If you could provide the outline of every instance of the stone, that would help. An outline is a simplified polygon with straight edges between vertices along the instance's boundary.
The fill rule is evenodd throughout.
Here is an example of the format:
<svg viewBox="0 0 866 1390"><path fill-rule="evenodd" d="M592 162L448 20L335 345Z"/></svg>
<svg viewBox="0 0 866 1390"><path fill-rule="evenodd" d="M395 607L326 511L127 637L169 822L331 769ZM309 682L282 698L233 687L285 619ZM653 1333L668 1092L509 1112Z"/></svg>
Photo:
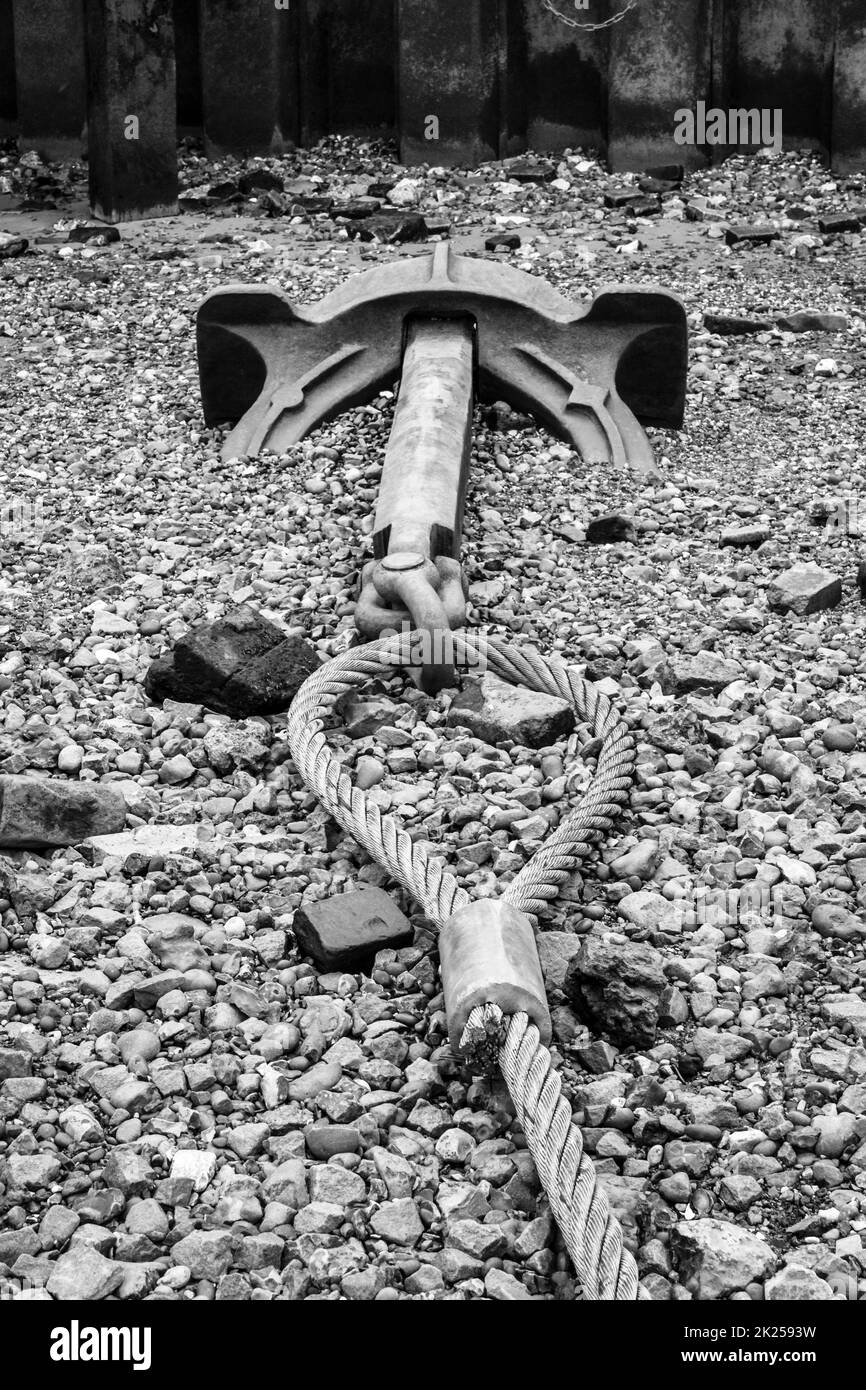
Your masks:
<svg viewBox="0 0 866 1390"><path fill-rule="evenodd" d="M335 1087L342 1078L342 1068L338 1063L322 1061L315 1064L289 1084L289 1100L303 1102L313 1099L323 1091L329 1091Z"/></svg>
<svg viewBox="0 0 866 1390"><path fill-rule="evenodd" d="M501 1255L506 1247L504 1236L497 1226L470 1219L450 1220L447 1226L447 1244L479 1260L484 1260Z"/></svg>
<svg viewBox="0 0 866 1390"><path fill-rule="evenodd" d="M563 989L568 966L581 947L583 937L567 932L544 931L537 934L536 943L543 976L547 990Z"/></svg>
<svg viewBox="0 0 866 1390"><path fill-rule="evenodd" d="M371 1219L370 1225L377 1235L392 1244L414 1246L423 1234L424 1228L415 1202L410 1198L402 1198L382 1203Z"/></svg>
<svg viewBox="0 0 866 1390"><path fill-rule="evenodd" d="M165 760L161 765L158 773L159 781L170 786L180 785L194 776L196 769L190 760L182 753Z"/></svg>
<svg viewBox="0 0 866 1390"><path fill-rule="evenodd" d="M117 1048L127 1066L134 1061L151 1062L160 1054L160 1039L149 1029L134 1029L129 1033L125 1033L118 1039Z"/></svg>
<svg viewBox="0 0 866 1390"><path fill-rule="evenodd" d="M507 741L534 748L551 744L573 732L575 722L574 709L563 699L517 686L509 685L489 673L477 680L467 681L462 691L454 699L447 715L447 724L466 727L477 737L494 746Z"/></svg>
<svg viewBox="0 0 866 1390"><path fill-rule="evenodd" d="M178 1149L171 1162L170 1179L191 1179L195 1192L203 1192L215 1175L217 1167L217 1157L214 1150Z"/></svg>
<svg viewBox="0 0 866 1390"><path fill-rule="evenodd" d="M32 935L28 941L29 951L34 964L37 968L47 970L56 970L64 965L69 955L69 947L66 941L56 937L45 935Z"/></svg>
<svg viewBox="0 0 866 1390"><path fill-rule="evenodd" d="M199 924L197 920L180 913L165 913L142 919L142 928L153 933L147 939L148 948L166 972L176 971L182 973L198 969L207 969L209 961L206 951L194 938L195 929Z"/></svg>
<svg viewBox="0 0 866 1390"><path fill-rule="evenodd" d="M836 606L841 602L842 594L841 578L813 563L795 564L776 578L770 585L767 591L768 604L773 609L784 612L789 612L801 617Z"/></svg>
<svg viewBox="0 0 866 1390"><path fill-rule="evenodd" d="M740 224L727 227L725 233L725 241L728 246L746 244L754 246L765 245L780 239L780 232L774 227L767 225L760 225L752 226L745 224Z"/></svg>
<svg viewBox="0 0 866 1390"><path fill-rule="evenodd" d="M228 1133L227 1140L229 1147L242 1159L246 1160L261 1152L264 1147L270 1133L267 1123L249 1123L240 1125Z"/></svg>
<svg viewBox="0 0 866 1390"><path fill-rule="evenodd" d="M704 327L711 333L723 336L745 336L771 331L773 325L771 321L764 319L755 319L733 315L709 313L704 313Z"/></svg>
<svg viewBox="0 0 866 1390"><path fill-rule="evenodd" d="M752 1051L752 1045L749 1039L734 1033L699 1027L691 1038L691 1047L704 1063L712 1057L720 1056L727 1062L740 1060Z"/></svg>
<svg viewBox="0 0 866 1390"><path fill-rule="evenodd" d="M812 1124L818 1132L818 1138L814 1150L820 1157L831 1158L839 1158L845 1150L859 1135L859 1127L856 1117L850 1113L831 1115L820 1114L813 1117Z"/></svg>
<svg viewBox="0 0 866 1390"><path fill-rule="evenodd" d="M332 1235L339 1231L344 1222L345 1217L342 1207L334 1203L321 1202L311 1202L298 1211L294 1219L295 1232L299 1235L309 1234L314 1235Z"/></svg>
<svg viewBox="0 0 866 1390"><path fill-rule="evenodd" d="M487 237L485 241L485 249L490 252L496 252L502 250L518 250L521 245L521 237L518 233L500 232Z"/></svg>
<svg viewBox="0 0 866 1390"><path fill-rule="evenodd" d="M650 878L660 853L658 843L651 839L643 839L636 845L610 862L610 869L614 877L621 880L635 876L643 880Z"/></svg>
<svg viewBox="0 0 866 1390"><path fill-rule="evenodd" d="M17 775L0 775L0 846L13 847L63 846L76 845L91 835L107 834L122 830L126 817L126 802L119 791L105 784L72 782L67 780Z"/></svg>
<svg viewBox="0 0 866 1390"><path fill-rule="evenodd" d="M309 1201L305 1164L301 1159L288 1159L270 1172L263 1183L263 1192L266 1199L279 1202L293 1210L297 1210L307 1205Z"/></svg>
<svg viewBox="0 0 866 1390"><path fill-rule="evenodd" d="M764 1287L764 1300L769 1301L837 1301L837 1296L830 1284L816 1274L814 1270L801 1267L796 1264L789 1264L767 1281Z"/></svg>
<svg viewBox="0 0 866 1390"><path fill-rule="evenodd" d="M720 546L741 549L755 549L766 541L770 535L769 527L758 525L727 526L720 534Z"/></svg>
<svg viewBox="0 0 866 1390"><path fill-rule="evenodd" d="M635 543L637 539L633 518L617 513L610 513L590 519L586 529L586 539L589 544Z"/></svg>
<svg viewBox="0 0 866 1390"><path fill-rule="evenodd" d="M359 1130L351 1125L335 1124L308 1128L305 1133L307 1151L315 1159L326 1160L337 1154L358 1152L362 1143Z"/></svg>
<svg viewBox="0 0 866 1390"><path fill-rule="evenodd" d="M532 1296L524 1284L513 1275L503 1270L494 1267L487 1272L484 1279L485 1291L489 1297L497 1301L512 1301L531 1300Z"/></svg>
<svg viewBox="0 0 866 1390"><path fill-rule="evenodd" d="M838 313L817 311L802 310L776 318L776 326L784 331L795 333L814 332L846 332L848 328L848 319L846 315ZM856 222L856 227L850 230L859 229L859 219L849 219ZM822 231L824 226L820 223Z"/></svg>
<svg viewBox="0 0 866 1390"><path fill-rule="evenodd" d="M716 1301L762 1280L776 1268L777 1258L771 1246L759 1236L732 1223L712 1218L700 1218L675 1224L671 1232L671 1254L682 1283L700 1301Z"/></svg>
<svg viewBox="0 0 866 1390"><path fill-rule="evenodd" d="M98 246L104 246L121 241L120 233L116 226L112 226L101 223L90 223L70 228L67 239L70 244L94 244Z"/></svg>
<svg viewBox="0 0 866 1390"><path fill-rule="evenodd" d="M647 945L619 942L588 936L568 968L565 980L565 993L577 1015L595 1031L608 1035L620 1045L650 1046L654 1041L658 1025L659 1002L667 984L660 954Z"/></svg>
<svg viewBox="0 0 866 1390"><path fill-rule="evenodd" d="M72 1246L69 1251L59 1257L48 1280L47 1289L53 1298L59 1301L77 1301L86 1302L104 1299L120 1286L123 1276L123 1268L107 1258L91 1246L82 1242Z"/></svg>
<svg viewBox="0 0 866 1390"><path fill-rule="evenodd" d="M196 1230L173 1245L170 1253L172 1264L186 1266L194 1279L218 1280L227 1272L232 1262L234 1240L230 1230Z"/></svg>
<svg viewBox="0 0 866 1390"><path fill-rule="evenodd" d="M307 1175L311 1202L321 1201L333 1203L344 1208L364 1201L366 1197L366 1184L360 1175L338 1164L326 1164L313 1164Z"/></svg>
<svg viewBox="0 0 866 1390"><path fill-rule="evenodd" d="M697 654L677 659L673 664L673 669L677 692L682 693L700 690L708 690L716 694L741 677L741 669L738 663L730 661L711 651L701 650Z"/></svg>
<svg viewBox="0 0 866 1390"><path fill-rule="evenodd" d="M369 242L375 241L387 244L395 244L423 240L429 235L424 217L417 212L383 209L366 217L349 220L347 227L349 238Z"/></svg>
<svg viewBox="0 0 866 1390"><path fill-rule="evenodd" d="M866 936L866 922L844 907L837 904L819 904L813 910L811 920L812 927L820 936L845 941L853 941Z"/></svg>
<svg viewBox="0 0 866 1390"><path fill-rule="evenodd" d="M267 756L267 747L256 735L253 728L223 722L210 728L201 743L211 767L223 777L239 768L254 772L261 768Z"/></svg>
<svg viewBox="0 0 866 1390"><path fill-rule="evenodd" d="M364 886L352 892L339 894L310 903L304 903L296 910L292 927L301 954L311 957L320 969L350 971L369 968L377 952L386 948L397 948L410 944L413 938L412 926L390 896L377 887Z"/></svg>
<svg viewBox="0 0 866 1390"><path fill-rule="evenodd" d="M31 1227L24 1226L14 1230L0 1230L0 1263L13 1267L20 1257L25 1256L35 1257L40 1253L42 1246L41 1236Z"/></svg>
<svg viewBox="0 0 866 1390"><path fill-rule="evenodd" d="M153 1171L147 1159L133 1149L122 1146L113 1149L104 1167L102 1176L107 1186L117 1188L126 1196L141 1196L148 1192L153 1182Z"/></svg>
<svg viewBox="0 0 866 1390"><path fill-rule="evenodd" d="M721 1182L719 1190L722 1201L730 1210L740 1212L747 1210L762 1194L761 1184L757 1179L746 1174L728 1174Z"/></svg>
<svg viewBox="0 0 866 1390"><path fill-rule="evenodd" d="M97 865L106 857L120 858L129 868L134 868L137 861L144 868L152 857L161 858L195 848L199 843L198 826L194 823L187 825L148 824L137 826L133 830L88 836L78 847L80 851L85 849L91 853Z"/></svg>
<svg viewBox="0 0 866 1390"><path fill-rule="evenodd" d="M43 1250L59 1249L67 1243L80 1225L80 1218L77 1213L63 1206L52 1206L47 1209L39 1224L39 1236ZM4 1258L0 1253L0 1261Z"/></svg>
<svg viewBox="0 0 866 1390"><path fill-rule="evenodd" d="M0 1047L0 1082L11 1078L26 1077L31 1076L32 1060L31 1054L21 1049L6 1047Z"/></svg>
<svg viewBox="0 0 866 1390"><path fill-rule="evenodd" d="M287 708L304 679L319 667L314 646L300 638L288 638L279 628L247 605L240 605L219 620L195 626L179 639L168 657L159 658L150 666L145 682L146 693L155 701L170 699L205 704L208 708L240 718ZM285 644L285 649L277 656L276 651Z"/></svg>
<svg viewBox="0 0 866 1390"><path fill-rule="evenodd" d="M675 925L678 921L676 904L665 898L659 893L649 890L638 890L621 899L617 905L618 915L641 931L651 931L664 930L667 925Z"/></svg>
<svg viewBox="0 0 866 1390"><path fill-rule="evenodd" d="M8 1184L13 1188L32 1189L37 1190L47 1188L60 1177L62 1169L61 1161L55 1153L11 1153L6 1160Z"/></svg>
<svg viewBox="0 0 866 1390"><path fill-rule="evenodd" d="M314 646L303 637L289 637L260 657L234 672L223 688L222 703L237 718L277 713L288 709L304 681L318 670L320 663Z"/></svg>

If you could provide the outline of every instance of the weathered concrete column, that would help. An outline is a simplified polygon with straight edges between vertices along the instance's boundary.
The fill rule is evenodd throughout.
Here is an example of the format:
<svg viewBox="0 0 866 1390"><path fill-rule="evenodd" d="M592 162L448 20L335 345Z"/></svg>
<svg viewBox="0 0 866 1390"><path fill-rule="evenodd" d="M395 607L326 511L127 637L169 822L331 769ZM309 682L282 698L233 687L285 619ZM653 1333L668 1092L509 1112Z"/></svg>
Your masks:
<svg viewBox="0 0 866 1390"><path fill-rule="evenodd" d="M832 146L833 168L841 172L854 172L866 169L866 10L862 0L839 0L834 79L832 129Z"/></svg>
<svg viewBox="0 0 866 1390"><path fill-rule="evenodd" d="M675 143L675 113L680 109L695 110L698 101L706 99L710 85L710 0L659 0L650 4L642 3L609 29L608 102L608 160L613 170L638 170L653 166L676 163L697 168L707 162L708 150Z"/></svg>
<svg viewBox="0 0 866 1390"><path fill-rule="evenodd" d="M398 0L398 120L401 160L405 164L469 165L501 157L503 141L500 120L501 25L500 0Z"/></svg>
<svg viewBox="0 0 866 1390"><path fill-rule="evenodd" d="M569 146L601 147L606 122L605 87L608 46L607 30L594 33L571 29L536 0L519 0L525 45L524 71L509 72L508 92L521 91L525 94L525 120L526 142L530 148L541 150L561 150ZM591 21L598 16L592 10L573 16L581 21ZM561 0L559 7L564 15L573 14L569 0Z"/></svg>
<svg viewBox="0 0 866 1390"><path fill-rule="evenodd" d="M835 7L824 0L786 0L781 6L777 0L741 0L734 13L736 49L732 78L729 88L732 107L782 112L783 145L790 149L810 147L825 153L829 152ZM844 63L845 53L837 47L836 58Z"/></svg>
<svg viewBox="0 0 866 1390"><path fill-rule="evenodd" d="M85 0L88 71L88 114L90 201L94 215L110 222L174 215L177 209L176 92L172 7L171 0Z"/></svg>
<svg viewBox="0 0 866 1390"><path fill-rule="evenodd" d="M298 42L301 121L301 137L305 146L330 133L371 135L394 134L396 122L396 20L394 0L303 0Z"/></svg>
<svg viewBox="0 0 866 1390"><path fill-rule="evenodd" d="M298 138L297 35L300 19L300 0L201 0L200 17L203 118L206 148L210 158L222 151L243 155L281 153Z"/></svg>
<svg viewBox="0 0 866 1390"><path fill-rule="evenodd" d="M81 4L67 0L12 0L19 142L21 149L36 149L49 161L81 158L86 115L84 19Z"/></svg>
<svg viewBox="0 0 866 1390"><path fill-rule="evenodd" d="M17 133L17 95L15 87L15 69L13 15L11 0L0 0L0 138L5 139L10 138Z"/></svg>

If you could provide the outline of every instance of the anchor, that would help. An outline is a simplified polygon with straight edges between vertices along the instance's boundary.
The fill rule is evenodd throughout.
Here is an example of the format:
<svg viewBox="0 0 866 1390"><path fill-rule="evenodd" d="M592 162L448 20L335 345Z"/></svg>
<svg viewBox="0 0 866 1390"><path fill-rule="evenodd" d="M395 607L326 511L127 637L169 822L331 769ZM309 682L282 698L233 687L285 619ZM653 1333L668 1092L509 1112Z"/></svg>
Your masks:
<svg viewBox="0 0 866 1390"><path fill-rule="evenodd" d="M485 634L466 633L460 549L474 401L500 400L535 415L586 461L607 460L645 475L654 470L645 424L682 424L687 354L686 318L681 302L668 293L629 287L602 290L585 310L568 302L543 281L500 264L454 255L445 242L428 255L359 274L311 309L295 309L283 294L264 288L224 288L209 295L198 312L198 345L202 392L207 423L232 422L225 457L289 448L319 423L401 379L377 502L372 560L363 568L355 625L372 641L337 654L308 677L294 698L285 730L294 766L322 806L417 901L438 935L442 986L452 1048L482 1070L499 1067L585 1299L632 1300L648 1296L576 1125L550 1050L551 1022L534 921L597 839L612 827L631 785L636 753L634 736L605 693L557 659ZM364 684L385 660L409 668L429 692L453 682L455 663L482 658L500 679L565 699L600 742L595 776L582 797L495 901L473 900L452 873L353 782L323 731L341 695ZM451 642L444 657L412 646L418 636Z"/></svg>
<svg viewBox="0 0 866 1390"><path fill-rule="evenodd" d="M268 287L228 286L209 293L197 312L197 345L202 398L207 425L233 424L222 451L225 458L289 449L320 423L400 382L382 473L373 534L373 558L363 567L355 621L365 638L408 627L432 639L466 624L466 594L460 561L463 510L469 468L473 403L501 401L534 417L573 447L584 462L608 461L646 476L656 471L644 425L682 426L688 361L685 307L672 293L625 285L604 288L586 308L573 304L543 280L509 266L456 253L443 242L434 251L355 275L313 307L295 307L282 292ZM418 648L421 685L429 692L454 682L453 662L440 653L431 661L429 642Z"/></svg>

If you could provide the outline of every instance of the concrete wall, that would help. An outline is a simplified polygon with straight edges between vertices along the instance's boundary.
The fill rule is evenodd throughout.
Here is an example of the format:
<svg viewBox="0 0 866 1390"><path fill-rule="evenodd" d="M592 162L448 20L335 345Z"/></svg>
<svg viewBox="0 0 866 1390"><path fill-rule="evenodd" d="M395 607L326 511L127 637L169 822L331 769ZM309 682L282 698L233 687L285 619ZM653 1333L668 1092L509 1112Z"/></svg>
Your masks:
<svg viewBox="0 0 866 1390"><path fill-rule="evenodd" d="M48 159L78 158L82 154L86 103L86 80L83 6L75 0L13 0L14 54L16 76L18 133L24 148L37 148Z"/></svg>
<svg viewBox="0 0 866 1390"><path fill-rule="evenodd" d="M12 0L0 0L0 139L10 138L17 133L17 97L15 77L14 33Z"/></svg>
<svg viewBox="0 0 866 1390"><path fill-rule="evenodd" d="M735 49L729 87L730 105L782 109L785 148L814 148L829 154L832 121L833 65L837 6L824 0L749 0L734 7Z"/></svg>
<svg viewBox="0 0 866 1390"><path fill-rule="evenodd" d="M862 0L839 0L839 19L836 39L834 68L832 141L834 165L841 173L866 170L866 2Z"/></svg>
<svg viewBox="0 0 866 1390"><path fill-rule="evenodd" d="M637 169L673 163L695 166L707 163L707 151L701 147L677 145L674 137L677 110L694 110L698 101L708 96L711 85L712 0L665 0L665 4L643 4L608 31L610 48L607 75L608 97L608 158L612 169Z"/></svg>
<svg viewBox="0 0 866 1390"><path fill-rule="evenodd" d="M177 53L177 115L183 131L203 130L211 151L262 152L294 142L308 144L328 134L397 135L405 162L470 163L534 149L555 151L578 146L604 151L615 168L723 158L728 149L678 147L673 140L676 110L697 106L782 108L785 145L829 153L840 170L866 168L866 0L643 0L619 23L593 34L569 28L535 0L173 0ZM80 0L0 0L0 136L11 133L54 156L80 152L85 110L83 37ZM587 19L604 18L619 0L592 0L589 12L575 12L569 0L556 0L564 13ZM438 120L438 140L430 140L430 115Z"/></svg>

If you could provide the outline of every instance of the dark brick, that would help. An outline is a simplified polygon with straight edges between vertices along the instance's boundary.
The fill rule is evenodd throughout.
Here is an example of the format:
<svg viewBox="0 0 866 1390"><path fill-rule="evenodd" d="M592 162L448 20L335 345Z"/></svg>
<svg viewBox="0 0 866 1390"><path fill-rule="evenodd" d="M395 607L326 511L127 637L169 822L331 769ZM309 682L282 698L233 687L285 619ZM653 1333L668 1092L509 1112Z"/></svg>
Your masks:
<svg viewBox="0 0 866 1390"><path fill-rule="evenodd" d="M353 892L336 895L301 907L295 913L293 927L299 950L311 957L320 968L352 970L369 968L376 953L383 948L398 948L412 943L414 929L395 903L384 891L374 887L365 887Z"/></svg>

